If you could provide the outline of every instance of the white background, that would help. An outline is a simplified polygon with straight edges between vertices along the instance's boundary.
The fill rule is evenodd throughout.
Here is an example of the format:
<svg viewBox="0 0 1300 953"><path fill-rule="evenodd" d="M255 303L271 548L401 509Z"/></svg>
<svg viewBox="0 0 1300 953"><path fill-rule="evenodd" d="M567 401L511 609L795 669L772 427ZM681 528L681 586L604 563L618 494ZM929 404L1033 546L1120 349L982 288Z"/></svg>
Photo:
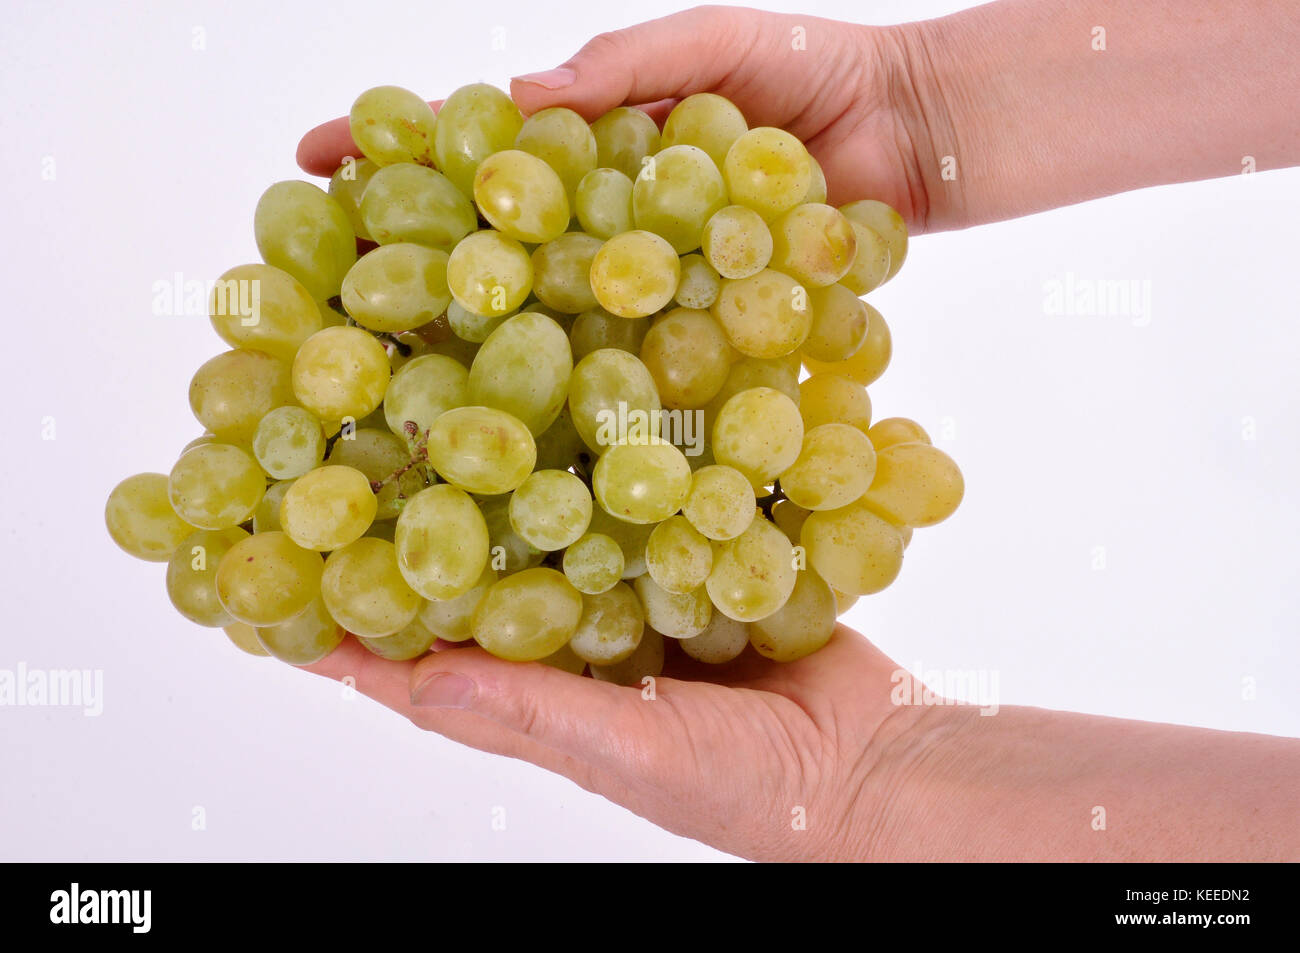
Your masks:
<svg viewBox="0 0 1300 953"><path fill-rule="evenodd" d="M4 607L0 667L103 669L106 707L98 719L60 708L0 708L0 857L7 859L719 859L723 854L668 834L559 778L426 735L365 699L343 700L338 685L235 651L218 631L192 627L173 612L162 589L163 566L137 563L115 549L103 529L103 499L118 479L141 470L167 471L180 447L199 432L185 401L191 372L221 346L203 317L154 317L150 287L178 272L201 281L256 256L250 218L259 193L274 180L300 176L292 157L301 132L345 111L359 90L387 82L439 96L463 84L556 66L592 34L670 11L666 3L222 3L8 3L0 49L3 216L5 442L0 483ZM918 534L897 585L858 604L848 618L905 666L996 671L1001 701L1246 731L1300 734L1296 476L1300 473L1296 277L1300 169L1152 190L915 243L905 271L872 298L894 329L895 361L872 392L879 414L917 417L965 469L968 498L951 522ZM1146 327L1124 317L1046 315L1044 283L1066 276L1150 281L1153 311ZM940 14L956 4L872 3L876 23ZM861 18L862 3L799 3L806 13ZM506 50L491 50L492 28L505 27ZM206 810L207 830L190 829L194 807ZM493 808L506 808L506 830L491 829ZM57 439L41 439L50 416Z"/></svg>

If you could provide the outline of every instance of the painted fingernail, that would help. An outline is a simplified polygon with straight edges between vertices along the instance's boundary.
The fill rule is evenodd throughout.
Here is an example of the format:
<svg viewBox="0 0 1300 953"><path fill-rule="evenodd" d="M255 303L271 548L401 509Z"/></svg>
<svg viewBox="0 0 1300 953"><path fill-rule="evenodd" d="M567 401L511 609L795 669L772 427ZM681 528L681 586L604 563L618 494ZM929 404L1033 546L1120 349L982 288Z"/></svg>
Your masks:
<svg viewBox="0 0 1300 953"><path fill-rule="evenodd" d="M455 673L436 673L413 689L411 693L411 702L413 706L434 708L457 709L468 708L476 693L476 686L468 677Z"/></svg>
<svg viewBox="0 0 1300 953"><path fill-rule="evenodd" d="M518 81L537 85L548 90L556 90L565 88L573 84L576 79L575 71L567 67L560 67L555 69L514 77Z"/></svg>

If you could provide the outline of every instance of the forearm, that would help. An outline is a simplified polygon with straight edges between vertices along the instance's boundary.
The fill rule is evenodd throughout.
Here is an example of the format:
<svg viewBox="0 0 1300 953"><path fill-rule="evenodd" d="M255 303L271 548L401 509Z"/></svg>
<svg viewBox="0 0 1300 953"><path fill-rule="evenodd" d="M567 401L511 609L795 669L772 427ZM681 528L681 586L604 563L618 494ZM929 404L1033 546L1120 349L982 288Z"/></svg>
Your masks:
<svg viewBox="0 0 1300 953"><path fill-rule="evenodd" d="M929 208L927 229L958 228L1027 214L1131 189L1300 164L1300 3L1265 0L1004 0L939 19L893 28L911 78L899 95L912 98L920 111L918 155L934 154L933 167L922 170Z"/></svg>

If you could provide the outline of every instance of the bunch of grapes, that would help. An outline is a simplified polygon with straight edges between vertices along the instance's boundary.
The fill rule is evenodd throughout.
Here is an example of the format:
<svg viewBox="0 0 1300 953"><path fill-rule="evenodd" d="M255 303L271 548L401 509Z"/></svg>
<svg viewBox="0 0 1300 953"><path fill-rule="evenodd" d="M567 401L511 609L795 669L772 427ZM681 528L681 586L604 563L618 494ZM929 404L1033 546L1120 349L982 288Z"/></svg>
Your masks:
<svg viewBox="0 0 1300 953"><path fill-rule="evenodd" d="M201 626L222 627L239 648L302 665L324 658L349 634L384 659L415 659L435 642L474 642L501 659L541 662L629 685L662 669L666 636L699 661L724 664L750 647L770 660L797 660L827 644L839 612L895 580L913 529L945 520L963 497L961 472L913 420L873 420L866 386L882 374L892 354L887 324L862 297L899 272L908 244L902 217L877 200L830 207L820 167L797 138L777 128L751 128L733 103L710 93L684 98L660 129L644 111L618 107L590 124L566 108L545 109L526 119L501 90L479 84L456 90L437 114L416 94L392 86L368 90L351 108L351 134L365 158L344 160L325 191L304 182L277 182L259 200L253 223L262 263L231 268L215 285L209 309L214 330L229 347L196 371L188 399L205 433L186 447L170 472L132 475L113 490L105 513L111 537L132 556L167 563L166 590L179 613Z"/></svg>

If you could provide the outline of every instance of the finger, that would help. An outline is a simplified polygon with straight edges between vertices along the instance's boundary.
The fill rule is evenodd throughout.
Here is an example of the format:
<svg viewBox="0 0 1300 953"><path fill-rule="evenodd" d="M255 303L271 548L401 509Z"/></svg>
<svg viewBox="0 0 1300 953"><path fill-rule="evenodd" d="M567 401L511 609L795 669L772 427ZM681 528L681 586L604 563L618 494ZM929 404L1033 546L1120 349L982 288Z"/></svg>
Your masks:
<svg viewBox="0 0 1300 953"><path fill-rule="evenodd" d="M301 169L313 175L328 177L341 165L344 158L348 156L359 158L363 155L351 136L349 118L345 116L324 123L312 129L301 139L297 149L296 160ZM437 113L444 100L430 101L431 106Z"/></svg>
<svg viewBox="0 0 1300 953"><path fill-rule="evenodd" d="M640 104L635 107L648 114L661 129L672 110L681 100L675 97L671 97L652 103Z"/></svg>

